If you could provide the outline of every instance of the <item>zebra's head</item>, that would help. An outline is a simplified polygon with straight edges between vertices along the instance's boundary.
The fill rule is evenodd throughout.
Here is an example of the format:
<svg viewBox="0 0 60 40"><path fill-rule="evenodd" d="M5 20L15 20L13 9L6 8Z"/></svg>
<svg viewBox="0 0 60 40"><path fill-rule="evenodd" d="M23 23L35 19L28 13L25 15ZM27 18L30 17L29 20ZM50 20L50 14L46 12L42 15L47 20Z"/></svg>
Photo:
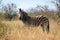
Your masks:
<svg viewBox="0 0 60 40"><path fill-rule="evenodd" d="M27 13L20 8L19 11L19 20L25 20L28 15Z"/></svg>

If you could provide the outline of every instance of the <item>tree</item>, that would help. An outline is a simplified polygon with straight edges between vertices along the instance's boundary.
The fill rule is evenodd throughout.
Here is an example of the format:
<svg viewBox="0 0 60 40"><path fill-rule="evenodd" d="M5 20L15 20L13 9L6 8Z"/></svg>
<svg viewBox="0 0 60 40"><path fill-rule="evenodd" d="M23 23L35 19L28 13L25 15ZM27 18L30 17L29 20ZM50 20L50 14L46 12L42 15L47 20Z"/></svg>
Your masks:
<svg viewBox="0 0 60 40"><path fill-rule="evenodd" d="M0 0L0 5L2 1L3 0Z"/></svg>
<svg viewBox="0 0 60 40"><path fill-rule="evenodd" d="M4 0L0 0L0 11L1 13L2 2Z"/></svg>
<svg viewBox="0 0 60 40"><path fill-rule="evenodd" d="M3 11L3 13L4 11L6 16L5 17L10 20L12 20L12 18L16 16L17 10L16 9L16 5L12 3L13 4L8 4L2 7Z"/></svg>
<svg viewBox="0 0 60 40"><path fill-rule="evenodd" d="M60 16L60 0L56 0L52 2L55 4L55 5L57 9L57 14L59 18Z"/></svg>

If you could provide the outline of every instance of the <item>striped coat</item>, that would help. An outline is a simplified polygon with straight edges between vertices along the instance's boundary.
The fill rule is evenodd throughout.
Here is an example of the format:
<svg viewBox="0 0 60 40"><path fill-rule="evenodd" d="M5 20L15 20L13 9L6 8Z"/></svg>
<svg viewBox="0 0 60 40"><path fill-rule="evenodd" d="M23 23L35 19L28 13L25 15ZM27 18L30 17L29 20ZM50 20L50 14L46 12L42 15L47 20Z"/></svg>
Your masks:
<svg viewBox="0 0 60 40"><path fill-rule="evenodd" d="M37 26L41 25L41 26L44 32L45 27L48 34L49 30L49 21L47 17L41 15L33 17L28 16L28 14L24 11L20 9L19 8L19 13L20 15L19 20L22 20L22 22L28 25L32 25Z"/></svg>

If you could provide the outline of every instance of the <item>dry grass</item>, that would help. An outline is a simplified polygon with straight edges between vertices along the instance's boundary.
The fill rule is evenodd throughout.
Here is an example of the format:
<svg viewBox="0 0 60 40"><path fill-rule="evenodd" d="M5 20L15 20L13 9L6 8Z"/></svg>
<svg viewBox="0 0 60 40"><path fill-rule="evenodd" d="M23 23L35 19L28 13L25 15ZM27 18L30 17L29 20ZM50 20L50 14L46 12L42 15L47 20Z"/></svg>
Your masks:
<svg viewBox="0 0 60 40"><path fill-rule="evenodd" d="M41 27L27 27L20 21L4 21L1 23L3 23L8 27L9 31L6 32L5 35L2 36L0 40L60 40L60 28L57 22L51 19L50 20L50 31L48 35L45 31L44 33Z"/></svg>

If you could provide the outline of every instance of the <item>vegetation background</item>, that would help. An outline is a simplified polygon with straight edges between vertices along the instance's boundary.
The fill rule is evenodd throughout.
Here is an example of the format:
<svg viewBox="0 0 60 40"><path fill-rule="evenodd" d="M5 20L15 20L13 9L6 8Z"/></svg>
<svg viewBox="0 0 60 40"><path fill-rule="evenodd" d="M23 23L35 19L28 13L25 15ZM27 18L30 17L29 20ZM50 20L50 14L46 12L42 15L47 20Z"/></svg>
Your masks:
<svg viewBox="0 0 60 40"><path fill-rule="evenodd" d="M48 35L46 32L43 32L41 27L28 27L25 25L23 24L25 23L21 23L23 22L19 20L18 14L18 10L16 8L18 7L13 3L2 6L4 5L1 5L1 4L3 0L0 0L0 40L60 40L60 0L56 0L51 2L51 3L55 4L57 10L50 10L47 5L44 6L38 5L34 8L31 8L28 12L27 10L28 15L33 17L34 16L40 15L47 16L49 19L49 21L50 31Z"/></svg>

